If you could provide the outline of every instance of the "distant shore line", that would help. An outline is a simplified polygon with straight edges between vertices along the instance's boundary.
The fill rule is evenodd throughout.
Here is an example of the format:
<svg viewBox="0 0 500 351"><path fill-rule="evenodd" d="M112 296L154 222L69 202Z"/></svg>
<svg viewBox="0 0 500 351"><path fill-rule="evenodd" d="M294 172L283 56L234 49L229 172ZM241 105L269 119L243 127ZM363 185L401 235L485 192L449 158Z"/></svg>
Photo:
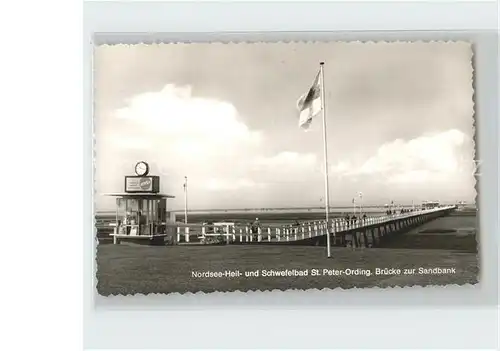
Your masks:
<svg viewBox="0 0 500 351"><path fill-rule="evenodd" d="M263 208L231 209L188 209L188 213L195 214L220 214L224 213L233 214L258 213L304 213L311 212L313 213L327 210L325 207L292 207L290 208ZM356 212L362 211L363 212L378 212L377 209L383 212L389 208L396 210L402 208L422 207L419 205L409 205L394 205L390 206L380 205L368 205L356 206ZM352 212L354 211L354 206L330 206L329 208L333 213ZM462 204L464 210L472 211L477 209L475 204ZM116 210L97 210L96 213L99 214L114 213ZM183 214L185 210L183 209L169 210L170 213ZM445 206L449 204L441 204Z"/></svg>

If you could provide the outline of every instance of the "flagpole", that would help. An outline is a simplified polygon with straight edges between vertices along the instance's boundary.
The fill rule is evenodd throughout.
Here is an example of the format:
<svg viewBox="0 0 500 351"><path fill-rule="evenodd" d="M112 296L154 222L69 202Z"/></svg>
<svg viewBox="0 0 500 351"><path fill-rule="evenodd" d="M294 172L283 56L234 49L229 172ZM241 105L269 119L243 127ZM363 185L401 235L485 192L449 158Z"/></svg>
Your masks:
<svg viewBox="0 0 500 351"><path fill-rule="evenodd" d="M184 221L186 225L187 223L187 211L188 207L187 200L187 176L185 176L184 191L184 200L185 204L184 215Z"/></svg>
<svg viewBox="0 0 500 351"><path fill-rule="evenodd" d="M329 210L330 206L329 199L328 163L327 144L327 136L326 113L325 95L324 80L324 62L320 62L321 88L321 95L323 127L324 151L325 180L325 212L326 218L327 250L327 258L331 257L330 233L329 232Z"/></svg>

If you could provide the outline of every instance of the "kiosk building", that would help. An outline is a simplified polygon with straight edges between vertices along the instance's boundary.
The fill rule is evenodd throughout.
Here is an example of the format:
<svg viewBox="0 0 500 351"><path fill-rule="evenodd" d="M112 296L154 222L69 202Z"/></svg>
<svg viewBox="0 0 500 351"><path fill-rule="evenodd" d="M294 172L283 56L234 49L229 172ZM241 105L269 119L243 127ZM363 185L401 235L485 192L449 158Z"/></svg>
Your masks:
<svg viewBox="0 0 500 351"><path fill-rule="evenodd" d="M167 237L174 236L171 228L167 224L172 221L167 205L167 200L176 197L174 196L160 193L160 176L149 175L149 165L143 161L136 163L135 170L136 175L124 177L124 193L119 193L105 194L116 198L116 219L114 224L113 243L117 244L123 241L136 242L154 244L164 244Z"/></svg>

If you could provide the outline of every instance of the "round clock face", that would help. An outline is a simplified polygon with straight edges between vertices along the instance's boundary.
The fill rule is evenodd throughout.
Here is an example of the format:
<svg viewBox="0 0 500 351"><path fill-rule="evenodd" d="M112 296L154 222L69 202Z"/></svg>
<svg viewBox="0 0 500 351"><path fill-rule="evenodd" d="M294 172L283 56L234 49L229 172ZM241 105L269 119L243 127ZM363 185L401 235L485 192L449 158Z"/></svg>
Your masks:
<svg viewBox="0 0 500 351"><path fill-rule="evenodd" d="M138 176L146 176L149 171L149 167L147 163L142 161L138 163L137 163L135 167L135 171Z"/></svg>

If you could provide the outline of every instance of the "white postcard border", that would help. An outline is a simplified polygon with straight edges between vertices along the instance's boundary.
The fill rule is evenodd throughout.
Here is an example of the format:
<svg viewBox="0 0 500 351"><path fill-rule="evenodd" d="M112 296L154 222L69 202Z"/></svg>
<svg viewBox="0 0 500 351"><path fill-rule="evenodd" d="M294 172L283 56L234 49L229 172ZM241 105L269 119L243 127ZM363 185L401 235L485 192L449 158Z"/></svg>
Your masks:
<svg viewBox="0 0 500 351"><path fill-rule="evenodd" d="M274 21L270 11L261 11L253 23L244 21L235 14L235 8L248 16L265 3L246 11L244 3L212 5L212 11L232 11L225 28L212 16L212 25L203 24L203 9L197 6L190 19L181 23L174 14L173 8L195 6L191 4L168 4L170 11L159 11L156 7L164 4L132 4L95 3L90 7L101 12L87 12L85 51L85 112L86 124L85 185L85 233L92 232L92 170L91 85L91 63L92 45L98 43L134 43L160 40L164 42L181 41L212 41L355 40L466 40L474 42L475 75L475 109L478 116L476 147L483 166L478 186L481 232L498 233L498 118L498 99L498 82L492 72L498 72L497 34L491 31L491 15L488 11L468 17L465 13L480 8L467 3L462 6L463 15L449 18L451 6L436 6L433 18L440 20L430 23L422 21L423 6L399 7L399 18L394 22L379 18L382 8L358 11L359 18L354 17L356 6L350 5L351 10L341 16L333 9L327 10L331 17L320 16L321 9L341 4L324 4L314 6L307 22L294 23L305 3L301 3L282 20ZM325 335L325 317L334 331L343 322L364 324L373 319L377 310L398 306L412 311L408 318L441 307L473 307L482 310L470 311L477 314L488 313L485 308L498 304L498 243L493 235L482 235L481 240L481 285L458 290L454 287L412 288L395 288L388 290L377 289L270 292L154 295L129 297L98 297L95 290L94 241L86 237L84 241L85 254L84 303L87 347L134 347L180 347L204 345L210 347L234 346L238 339L238 330L244 330L258 320L268 320L269 327L279 334L282 326L289 324L290 309L299 310L301 315L317 318L303 333L309 333L314 329L321 332L306 345L298 342L300 336L291 333L279 343L269 343L274 334L268 334L267 344L257 338L247 338L246 347L275 346L332 347L331 337ZM357 321L348 315L345 307L365 309L364 322ZM352 346L353 335L347 333L336 337L335 347ZM382 335L378 338L374 334L370 347L388 347ZM382 32L400 28L405 24L408 30L429 29L421 32ZM184 339L181 330L197 332L196 338ZM221 310L232 318L237 318L238 323L225 323ZM170 32L170 34L138 35L130 32ZM457 323L454 334L466 334L464 327ZM224 323L224 329L203 328L203 323L208 326ZM148 335L147 345L140 344L145 338L140 336L140 328ZM361 31L357 32L320 32L340 29ZM261 30L275 31L289 28L289 32L266 33ZM254 309L273 309L272 313L260 313ZM453 323L452 310L448 310L449 323ZM302 29L317 30L313 33L298 32ZM447 28L447 32L432 31L439 28ZM379 32L365 32L370 29L379 29ZM385 320L390 312L383 311ZM133 323L128 319L134 314ZM120 340L112 339L119 334ZM207 341L211 334L214 340ZM470 339L477 340L477 334ZM471 25L475 17L476 25ZM466 31L461 28L476 29Z"/></svg>

